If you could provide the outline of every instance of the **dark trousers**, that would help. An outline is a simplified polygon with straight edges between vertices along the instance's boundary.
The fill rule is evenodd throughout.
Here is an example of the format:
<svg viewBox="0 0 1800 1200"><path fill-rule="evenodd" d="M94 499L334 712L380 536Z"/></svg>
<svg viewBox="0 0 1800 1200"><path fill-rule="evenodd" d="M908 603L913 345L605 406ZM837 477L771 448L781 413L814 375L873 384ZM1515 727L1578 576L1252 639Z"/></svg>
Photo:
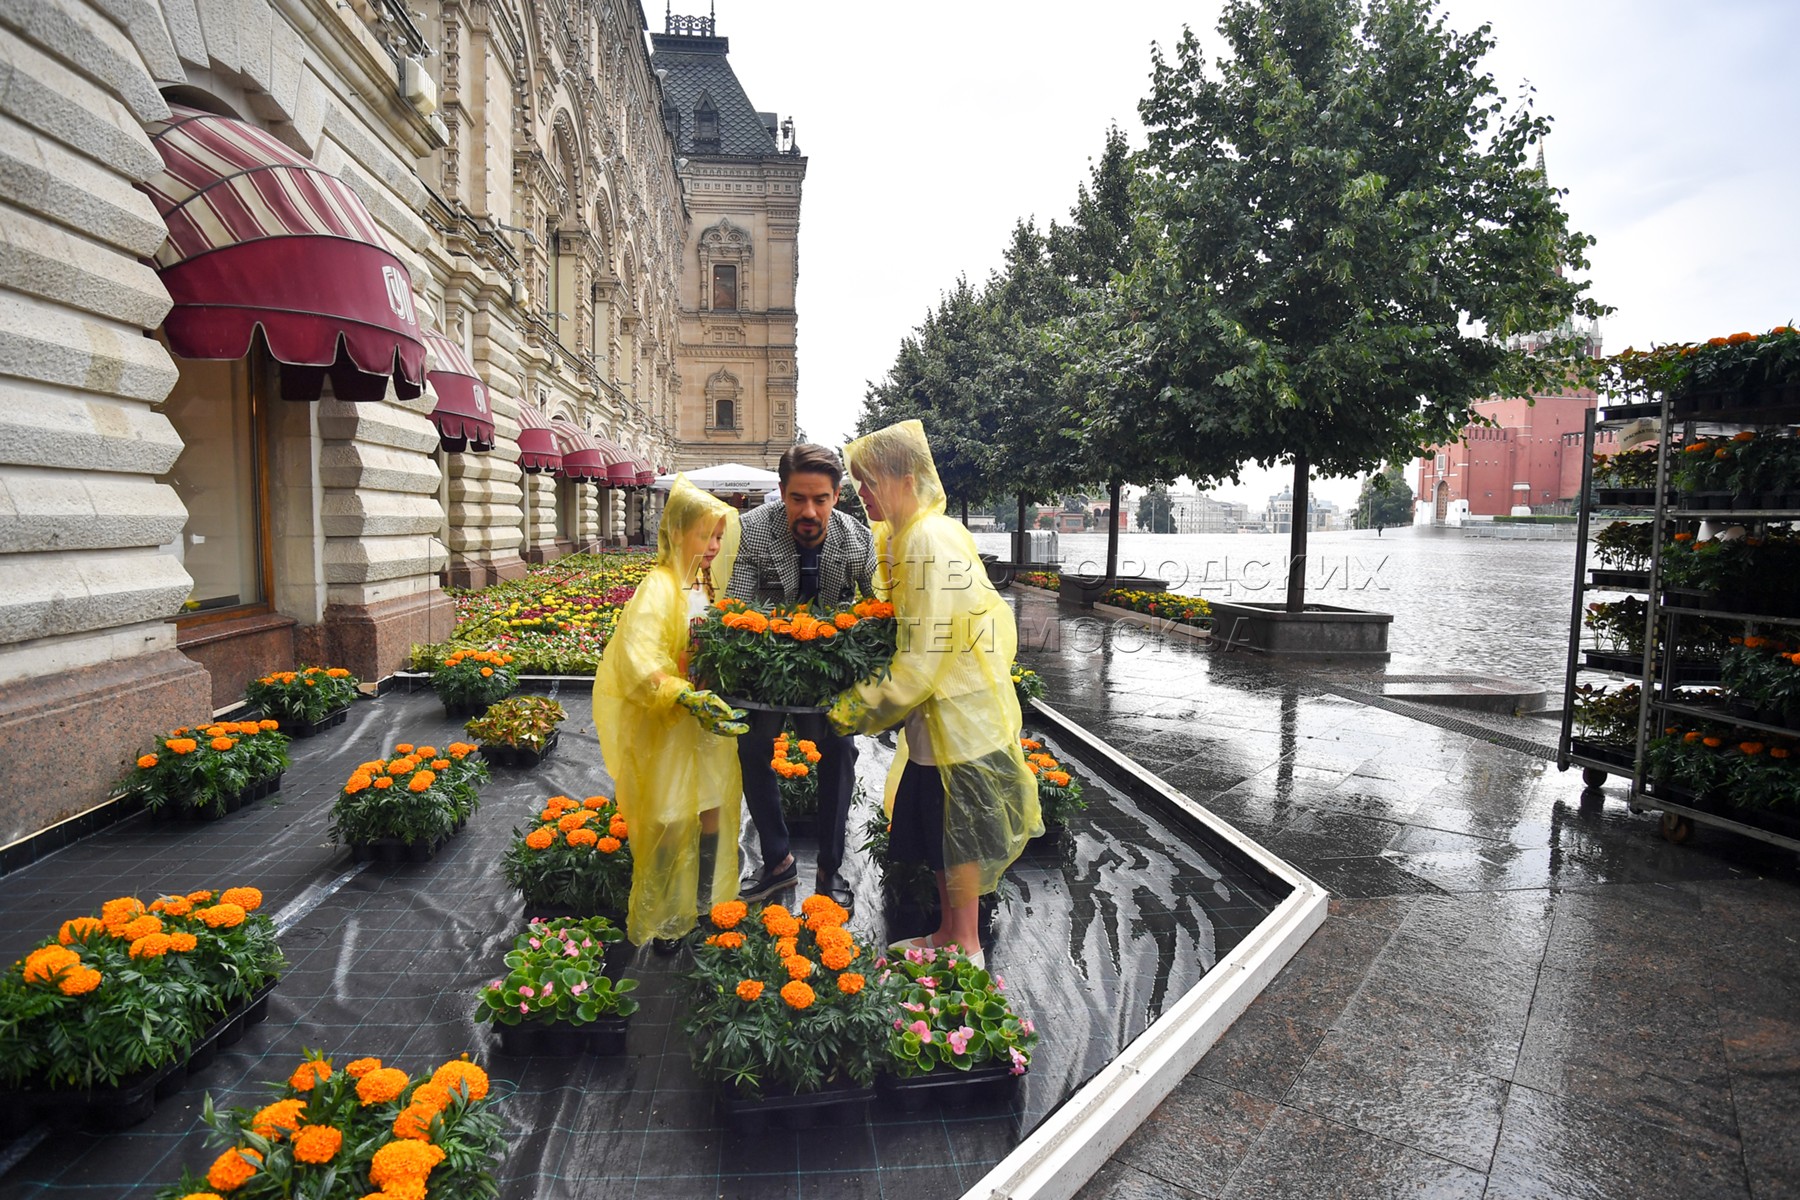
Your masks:
<svg viewBox="0 0 1800 1200"><path fill-rule="evenodd" d="M811 767L818 777L818 871L828 877L840 868L845 855L846 828L857 754L853 735L839 736L832 732L823 714L811 713L790 716L797 738L814 742L822 759ZM774 739L781 731L785 715L752 709L745 718L750 730L737 739L746 803L759 836L765 870L783 861L791 851L790 838L782 812L778 780L770 765Z"/></svg>

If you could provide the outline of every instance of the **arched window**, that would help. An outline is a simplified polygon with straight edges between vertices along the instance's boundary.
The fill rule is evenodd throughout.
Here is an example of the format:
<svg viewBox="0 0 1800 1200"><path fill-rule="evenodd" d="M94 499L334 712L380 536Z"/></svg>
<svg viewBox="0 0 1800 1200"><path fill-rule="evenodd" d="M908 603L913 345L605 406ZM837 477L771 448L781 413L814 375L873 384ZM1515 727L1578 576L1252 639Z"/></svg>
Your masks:
<svg viewBox="0 0 1800 1200"><path fill-rule="evenodd" d="M735 434L740 430L739 419L739 403L741 391L738 379L727 370L722 367L708 379L705 386L708 432Z"/></svg>
<svg viewBox="0 0 1800 1200"><path fill-rule="evenodd" d="M736 429L735 406L735 401L731 399L720 399L715 402L715 426L722 429Z"/></svg>

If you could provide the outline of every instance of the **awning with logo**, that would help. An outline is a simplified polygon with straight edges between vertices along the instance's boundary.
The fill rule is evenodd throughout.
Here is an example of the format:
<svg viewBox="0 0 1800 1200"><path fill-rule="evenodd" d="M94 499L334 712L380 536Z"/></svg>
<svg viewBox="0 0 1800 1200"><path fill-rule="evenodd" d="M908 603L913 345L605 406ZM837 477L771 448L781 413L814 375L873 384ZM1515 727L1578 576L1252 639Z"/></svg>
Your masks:
<svg viewBox="0 0 1800 1200"><path fill-rule="evenodd" d="M148 126L164 170L140 187L151 197L169 232L153 261L174 303L162 326L172 352L184 358L227 360L245 357L259 333L273 358L283 364L281 395L294 400L316 400L327 376L340 400L380 400L390 379L403 399L418 397L425 379L425 345L414 309L410 275L391 251L364 204L346 184L254 125L176 104L169 119Z"/></svg>
<svg viewBox="0 0 1800 1200"><path fill-rule="evenodd" d="M548 418L536 404L522 397L518 402L520 431L518 441L520 452L519 466L527 473L556 472L562 469L562 455Z"/></svg>
<svg viewBox="0 0 1800 1200"><path fill-rule="evenodd" d="M486 387L465 352L439 331L425 326L422 333L431 352L427 375L438 402L430 417L439 430L442 447L448 452L458 453L468 449L483 453L494 448L495 428Z"/></svg>

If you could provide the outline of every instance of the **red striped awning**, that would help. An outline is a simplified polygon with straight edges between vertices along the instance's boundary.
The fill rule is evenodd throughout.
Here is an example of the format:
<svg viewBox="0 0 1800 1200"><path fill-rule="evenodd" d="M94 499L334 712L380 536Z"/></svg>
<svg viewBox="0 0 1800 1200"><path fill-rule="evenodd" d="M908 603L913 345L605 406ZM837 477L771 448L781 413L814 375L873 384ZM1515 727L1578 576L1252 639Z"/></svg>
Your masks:
<svg viewBox="0 0 1800 1200"><path fill-rule="evenodd" d="M153 261L175 305L163 325L172 352L186 358L226 360L247 356L258 331L282 370L282 394L289 399L316 400L328 374L339 400L382 399L390 378L402 399L416 398L423 388L426 351L413 303L410 274L389 248L364 204L344 182L251 124L175 104L169 120L150 123L149 132L163 162L163 171L139 187L151 197L169 232Z"/></svg>
<svg viewBox="0 0 1800 1200"><path fill-rule="evenodd" d="M571 422L561 419L552 419L550 425L562 457L562 473L566 478L605 482L608 478L608 456L595 437Z"/></svg>
<svg viewBox="0 0 1800 1200"><path fill-rule="evenodd" d="M646 460L638 459L633 463L636 469L636 486L647 486L652 484L656 476L655 470Z"/></svg>
<svg viewBox="0 0 1800 1200"><path fill-rule="evenodd" d="M537 405L522 397L518 402L520 430L518 441L520 449L520 466L526 473L557 472L562 469L562 455L547 417Z"/></svg>
<svg viewBox="0 0 1800 1200"><path fill-rule="evenodd" d="M621 445L604 439L600 439L608 456L608 478L609 486L621 488L635 486L637 471L634 458Z"/></svg>
<svg viewBox="0 0 1800 1200"><path fill-rule="evenodd" d="M495 428L486 387L465 352L440 332L428 326L422 326L423 335L431 353L427 374L438 401L430 417L438 429L442 446L449 453L459 453L467 449L483 452L493 449Z"/></svg>

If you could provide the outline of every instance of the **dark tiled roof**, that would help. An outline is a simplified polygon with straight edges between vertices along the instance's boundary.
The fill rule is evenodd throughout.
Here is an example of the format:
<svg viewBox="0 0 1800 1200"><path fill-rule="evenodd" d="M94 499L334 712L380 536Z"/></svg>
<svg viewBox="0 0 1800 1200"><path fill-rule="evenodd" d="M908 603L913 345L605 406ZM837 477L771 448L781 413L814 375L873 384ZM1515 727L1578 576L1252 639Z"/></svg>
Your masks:
<svg viewBox="0 0 1800 1200"><path fill-rule="evenodd" d="M695 154L760 157L778 154L776 141L744 91L727 60L728 38L652 34L652 68L669 72L664 80L664 93L679 113L680 128L677 141L681 154ZM718 110L719 148L695 149L695 108L704 92Z"/></svg>

